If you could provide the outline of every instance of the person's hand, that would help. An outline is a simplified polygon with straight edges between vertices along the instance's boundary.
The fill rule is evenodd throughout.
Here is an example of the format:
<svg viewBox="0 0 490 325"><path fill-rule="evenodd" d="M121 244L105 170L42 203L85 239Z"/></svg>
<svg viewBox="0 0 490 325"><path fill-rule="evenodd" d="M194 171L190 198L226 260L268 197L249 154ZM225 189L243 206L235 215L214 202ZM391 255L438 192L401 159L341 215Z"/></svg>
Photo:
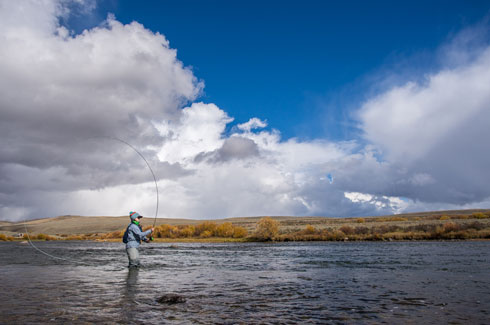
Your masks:
<svg viewBox="0 0 490 325"><path fill-rule="evenodd" d="M151 230L152 234L154 232L154 228L152 226Z"/></svg>

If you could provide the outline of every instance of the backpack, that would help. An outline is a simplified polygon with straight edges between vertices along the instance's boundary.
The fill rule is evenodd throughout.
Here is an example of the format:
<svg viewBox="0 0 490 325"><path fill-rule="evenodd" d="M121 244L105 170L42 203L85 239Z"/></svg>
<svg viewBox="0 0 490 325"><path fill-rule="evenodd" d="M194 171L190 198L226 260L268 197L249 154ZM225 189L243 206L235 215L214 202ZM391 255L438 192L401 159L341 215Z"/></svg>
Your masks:
<svg viewBox="0 0 490 325"><path fill-rule="evenodd" d="M123 236L122 242L126 244L127 242L128 244L128 234L129 228L131 224L129 225L128 226Z"/></svg>

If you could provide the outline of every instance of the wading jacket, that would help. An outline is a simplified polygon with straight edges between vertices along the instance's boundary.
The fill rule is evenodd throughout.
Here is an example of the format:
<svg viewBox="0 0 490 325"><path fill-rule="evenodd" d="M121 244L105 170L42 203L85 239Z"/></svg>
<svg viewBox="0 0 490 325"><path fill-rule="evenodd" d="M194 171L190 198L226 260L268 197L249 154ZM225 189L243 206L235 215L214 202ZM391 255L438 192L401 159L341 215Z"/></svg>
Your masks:
<svg viewBox="0 0 490 325"><path fill-rule="evenodd" d="M126 242L126 248L136 248L140 246L141 240L147 240L146 235L148 235L151 233L151 229L144 232L142 230L139 226L133 223L130 223L127 228L123 238L123 242Z"/></svg>

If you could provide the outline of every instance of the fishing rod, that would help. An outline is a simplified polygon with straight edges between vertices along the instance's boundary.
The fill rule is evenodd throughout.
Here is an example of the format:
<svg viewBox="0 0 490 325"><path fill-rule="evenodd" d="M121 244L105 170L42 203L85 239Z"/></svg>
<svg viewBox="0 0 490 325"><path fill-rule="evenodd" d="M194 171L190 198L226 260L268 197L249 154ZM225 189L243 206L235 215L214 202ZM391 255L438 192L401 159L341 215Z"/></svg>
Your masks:
<svg viewBox="0 0 490 325"><path fill-rule="evenodd" d="M156 206L155 215L153 223L153 227L155 227L156 222L158 214L159 204L159 192L157 180L152 168L151 167L147 160L143 155L143 154L139 152L136 148L127 142L121 139L114 137L105 137L108 138L113 139L125 144L135 151L145 162L151 173L154 181L156 192Z"/></svg>
<svg viewBox="0 0 490 325"><path fill-rule="evenodd" d="M155 185L156 193L156 204L155 215L153 223L153 228L155 227L156 221L158 215L159 205L159 192L157 180L153 170L147 160L141 152L137 150L134 146L127 142L119 138L112 136L98 136L96 137L92 137L90 138L98 139L103 138L115 140L120 142L128 146L134 151L143 159L151 173ZM52 255L46 252L40 248L35 245L32 241L28 231L27 225L27 221L24 221L24 225L29 245L35 249L39 252L45 255L54 259L67 261L70 262L83 264L89 265L91 264L81 261ZM153 240L153 237L150 238Z"/></svg>

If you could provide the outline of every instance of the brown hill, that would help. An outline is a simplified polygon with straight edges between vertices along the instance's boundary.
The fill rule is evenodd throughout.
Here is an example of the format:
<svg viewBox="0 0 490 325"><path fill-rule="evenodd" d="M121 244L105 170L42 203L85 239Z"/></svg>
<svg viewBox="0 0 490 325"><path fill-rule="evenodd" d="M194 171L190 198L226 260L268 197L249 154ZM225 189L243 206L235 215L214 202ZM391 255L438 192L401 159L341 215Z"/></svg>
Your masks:
<svg viewBox="0 0 490 325"><path fill-rule="evenodd" d="M113 217L105 216L93 217L69 215L43 219L39 219L16 223L0 221L0 232L9 235L26 232L26 226L28 232L32 234L65 235L72 235L106 233L125 229L130 220L127 216ZM434 211L375 217L353 218L308 217L277 216L272 218L280 222L281 231L294 231L302 229L308 225L314 225L317 229L330 228L336 229L346 225L358 225L360 221L366 226L375 221L377 226L386 223L393 224L394 221L403 222L404 225L415 224L428 224L437 223L442 216L470 216L478 212L490 214L490 210L474 209L468 210ZM254 231L257 221L263 217L242 217L213 220L208 220L217 223L230 222L235 225L244 227L249 231ZM157 218L156 226L163 224L176 225L196 225L207 220ZM143 225L148 226L153 224L154 218L143 218ZM487 218L485 223L490 222Z"/></svg>

